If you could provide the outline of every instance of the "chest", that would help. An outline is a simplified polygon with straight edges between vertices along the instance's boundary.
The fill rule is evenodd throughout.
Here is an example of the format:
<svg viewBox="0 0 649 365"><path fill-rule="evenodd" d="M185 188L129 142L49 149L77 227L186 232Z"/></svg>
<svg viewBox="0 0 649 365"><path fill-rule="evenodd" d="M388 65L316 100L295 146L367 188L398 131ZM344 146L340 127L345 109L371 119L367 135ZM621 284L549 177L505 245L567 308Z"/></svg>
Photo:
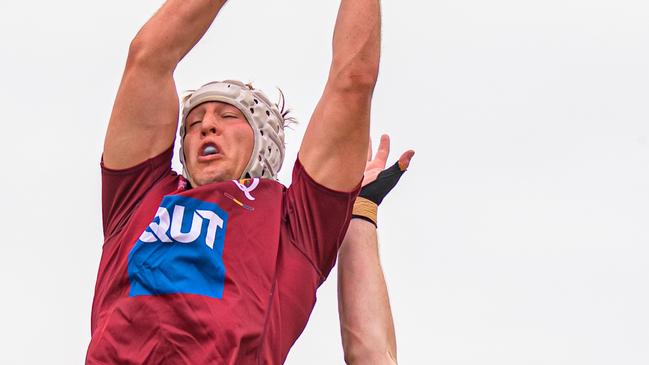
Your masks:
<svg viewBox="0 0 649 365"><path fill-rule="evenodd" d="M151 191L134 212L130 222L121 239L121 259L127 268L130 296L169 294L196 294L224 301L230 292L240 295L242 291L253 293L268 291L272 283L280 238L280 228L282 221L282 187L275 182L256 179L245 182L236 181L213 184L194 189L165 194L165 189Z"/></svg>

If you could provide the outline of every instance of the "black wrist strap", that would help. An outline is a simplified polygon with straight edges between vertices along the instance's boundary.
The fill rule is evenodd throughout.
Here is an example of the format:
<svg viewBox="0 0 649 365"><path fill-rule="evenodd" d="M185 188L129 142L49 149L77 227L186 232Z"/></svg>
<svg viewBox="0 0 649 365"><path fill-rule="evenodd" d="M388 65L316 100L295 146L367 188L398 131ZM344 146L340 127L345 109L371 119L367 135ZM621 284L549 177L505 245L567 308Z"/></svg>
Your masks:
<svg viewBox="0 0 649 365"><path fill-rule="evenodd" d="M371 219L362 215L360 215L352 214L352 219L360 219L368 222L372 224L376 227L378 228L377 223L375 222Z"/></svg>

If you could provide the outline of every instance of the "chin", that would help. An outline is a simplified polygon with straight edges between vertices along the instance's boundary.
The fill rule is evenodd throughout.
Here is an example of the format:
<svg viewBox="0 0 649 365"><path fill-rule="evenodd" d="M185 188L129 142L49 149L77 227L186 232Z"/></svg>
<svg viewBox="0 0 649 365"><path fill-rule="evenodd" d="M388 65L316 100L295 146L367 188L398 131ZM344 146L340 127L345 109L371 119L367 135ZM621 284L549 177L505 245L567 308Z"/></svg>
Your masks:
<svg viewBox="0 0 649 365"><path fill-rule="evenodd" d="M209 173L204 173L194 175L190 172L190 176L192 176L192 186L199 186L206 185L211 183L220 182L231 180L235 178L224 172L220 171L216 171Z"/></svg>
<svg viewBox="0 0 649 365"><path fill-rule="evenodd" d="M200 178L192 179L195 182L191 185L198 186L206 185L208 184L217 182L221 182L227 180L222 178L216 177L198 177Z"/></svg>

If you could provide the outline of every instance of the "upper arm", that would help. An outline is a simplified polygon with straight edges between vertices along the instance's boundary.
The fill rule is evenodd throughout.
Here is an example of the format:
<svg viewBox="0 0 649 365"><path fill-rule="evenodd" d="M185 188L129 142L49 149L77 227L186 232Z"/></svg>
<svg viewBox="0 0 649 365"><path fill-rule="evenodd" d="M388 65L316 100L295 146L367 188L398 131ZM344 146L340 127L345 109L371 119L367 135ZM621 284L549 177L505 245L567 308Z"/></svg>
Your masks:
<svg viewBox="0 0 649 365"><path fill-rule="evenodd" d="M361 182L366 161L369 137L370 110L373 84L367 85L362 83L354 85L354 80L334 80L330 77L324 92L314 112L306 131L299 153L299 157L305 169L314 180L328 188L340 191L351 191Z"/></svg>
<svg viewBox="0 0 649 365"><path fill-rule="evenodd" d="M135 41L130 48L129 55L125 69L112 111L104 144L103 160L106 167L113 169L122 169L131 167L160 154L173 144L177 128L179 109L179 103L173 76L173 68L166 69L146 61L156 56L144 54Z"/></svg>
<svg viewBox="0 0 649 365"><path fill-rule="evenodd" d="M179 104L173 77L173 72L179 62L203 36L226 1L222 0L196 0L192 1L168 0L142 28L131 44L127 63L111 116L104 146L104 162L107 167L117 169L130 167L159 154L172 145L177 129Z"/></svg>
<svg viewBox="0 0 649 365"><path fill-rule="evenodd" d="M323 94L314 112L304 138L299 155L306 170L317 182L332 189L346 191L352 190L361 180L366 160L369 137L370 108L373 90L377 79L380 54L380 6L378 0L342 0L340 6L334 32L332 62L327 83Z"/></svg>

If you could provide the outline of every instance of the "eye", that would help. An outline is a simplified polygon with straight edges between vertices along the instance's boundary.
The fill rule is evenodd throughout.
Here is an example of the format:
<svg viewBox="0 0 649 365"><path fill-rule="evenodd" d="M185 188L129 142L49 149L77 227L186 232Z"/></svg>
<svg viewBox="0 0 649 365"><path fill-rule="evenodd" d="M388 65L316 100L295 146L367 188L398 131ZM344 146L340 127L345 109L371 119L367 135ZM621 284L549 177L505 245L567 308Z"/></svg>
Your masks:
<svg viewBox="0 0 649 365"><path fill-rule="evenodd" d="M196 121L191 122L189 125L190 129L191 128L195 126L200 124L201 122L200 120L196 120Z"/></svg>
<svg viewBox="0 0 649 365"><path fill-rule="evenodd" d="M236 114L232 113L227 113L222 115L222 118L226 119L233 118L238 118L238 116Z"/></svg>

